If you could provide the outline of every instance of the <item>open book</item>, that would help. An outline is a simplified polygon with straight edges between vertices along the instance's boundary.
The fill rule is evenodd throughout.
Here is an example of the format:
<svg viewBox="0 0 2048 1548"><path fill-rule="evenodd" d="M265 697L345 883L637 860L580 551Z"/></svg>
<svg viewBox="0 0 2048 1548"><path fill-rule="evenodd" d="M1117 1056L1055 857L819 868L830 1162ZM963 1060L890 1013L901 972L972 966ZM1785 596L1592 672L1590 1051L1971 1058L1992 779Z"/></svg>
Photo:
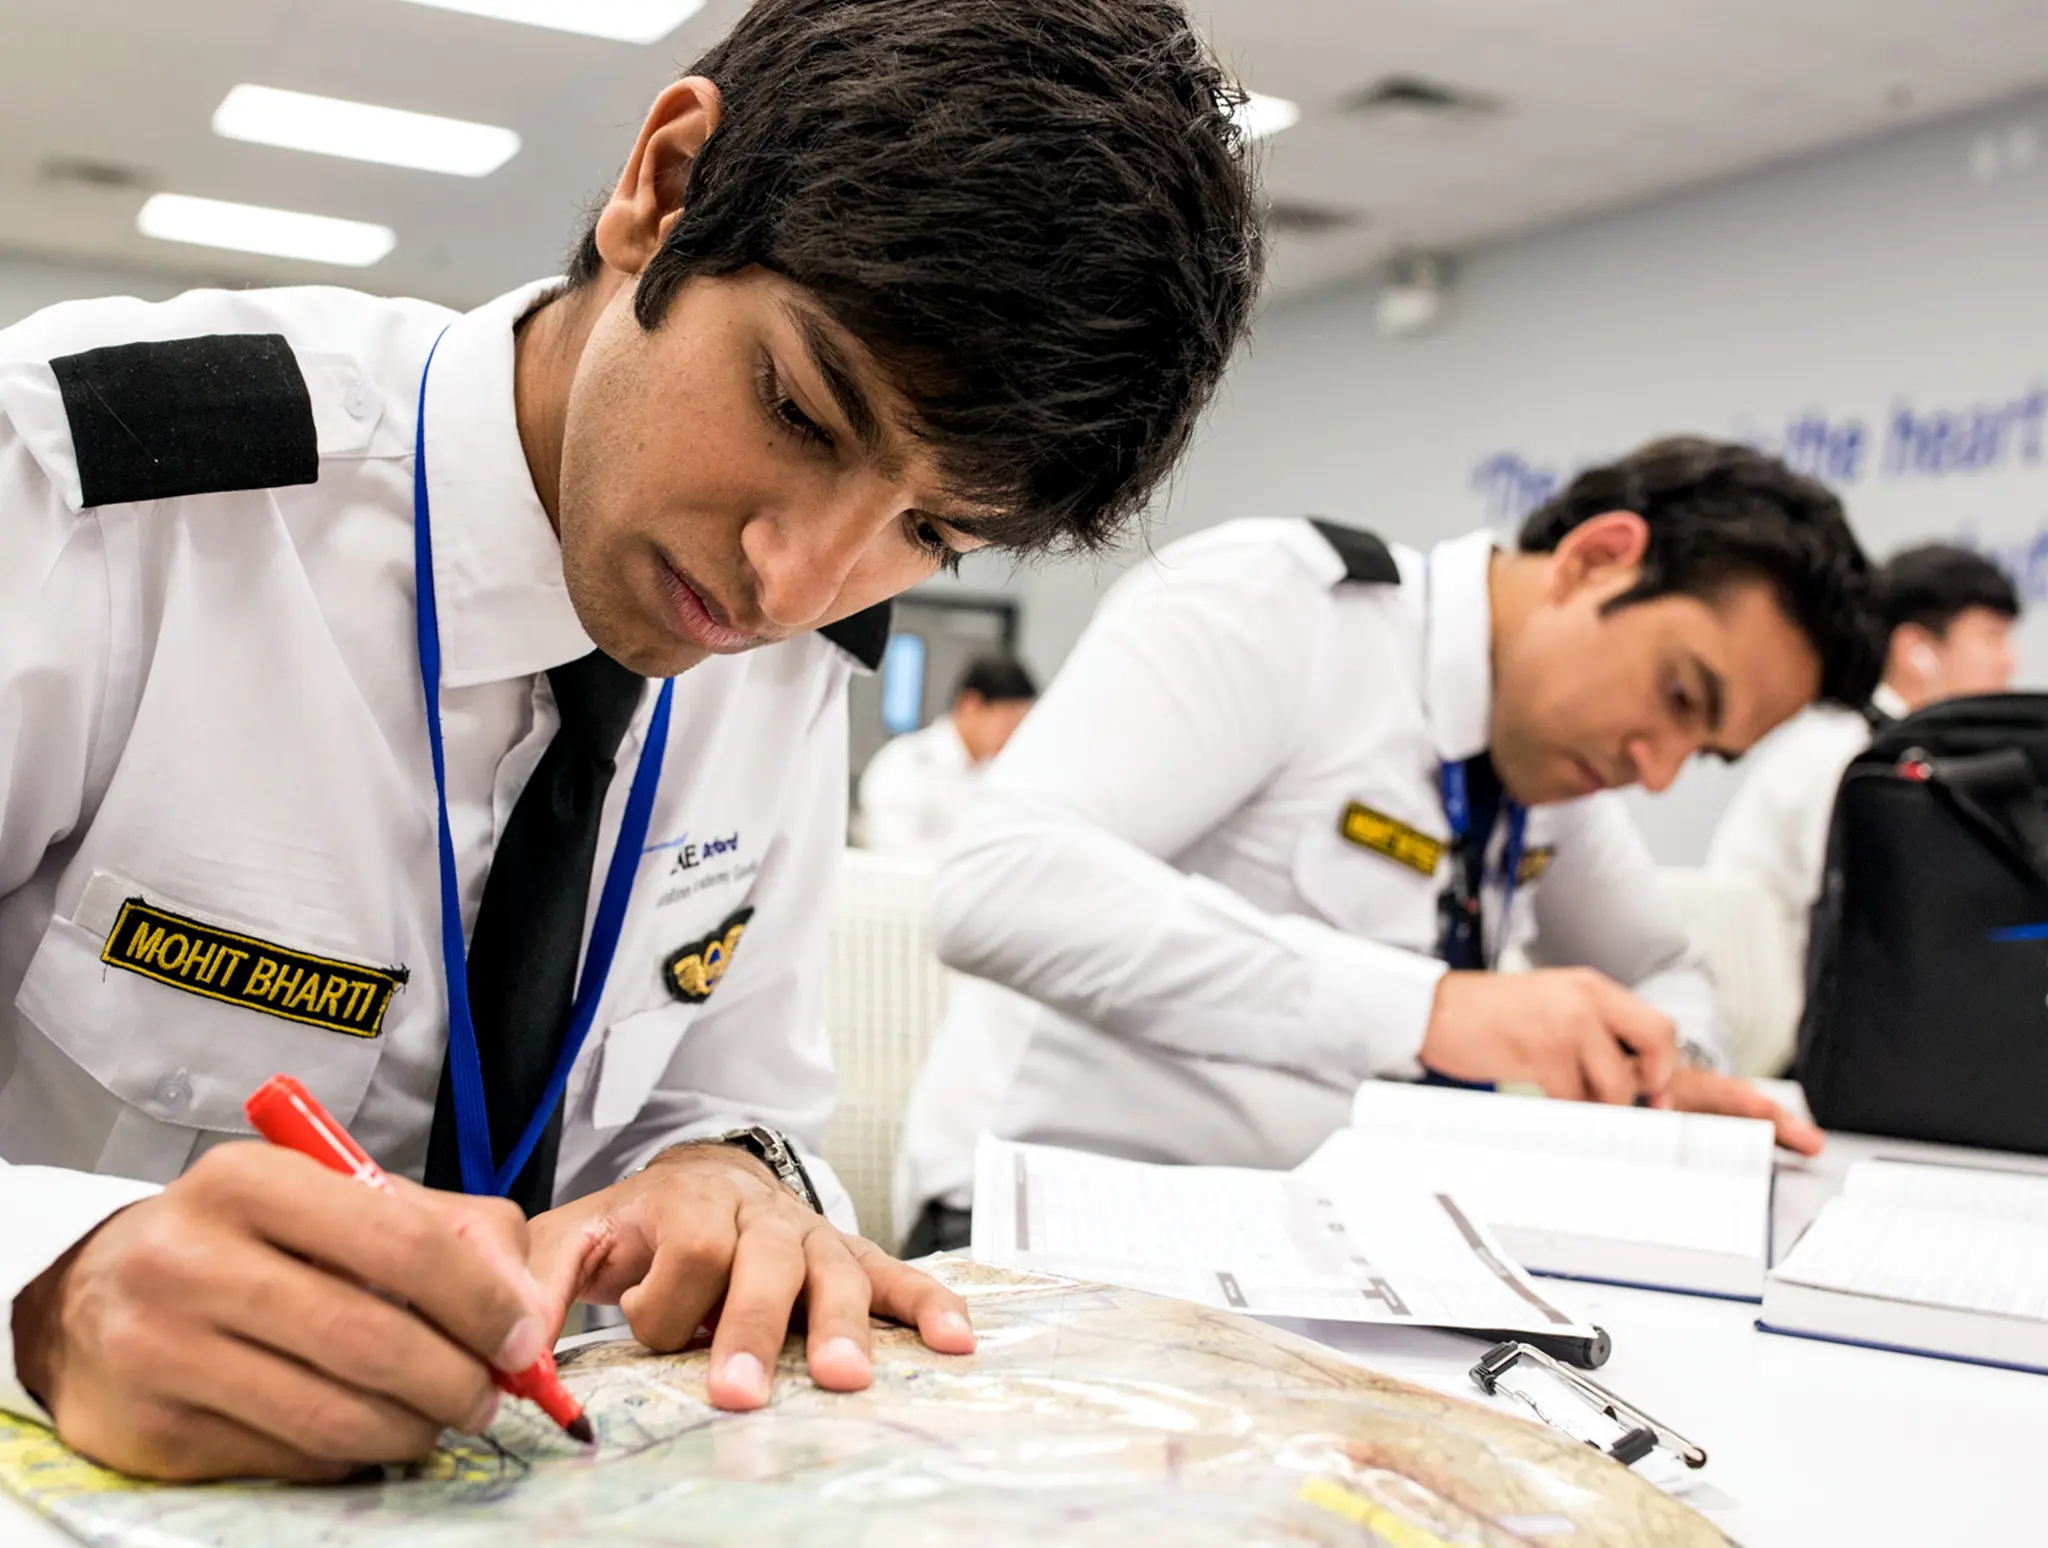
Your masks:
<svg viewBox="0 0 2048 1548"><path fill-rule="evenodd" d="M1368 1080L1354 1098L1352 1127L1333 1136L1301 1170L1391 1180L1449 1192L1484 1219L1510 1255L1532 1272L1750 1300L1761 1297L1768 1262L1774 1138L1766 1121L1523 1097Z"/></svg>
<svg viewBox="0 0 2048 1548"><path fill-rule="evenodd" d="M1551 1304L1456 1201L1441 1193L1383 1181L1311 1180L1298 1173L1237 1168L1157 1165L1044 1146L1006 1142L984 1133L978 1142L972 1252L983 1263L1116 1284L1253 1314L1487 1331L1496 1337L1531 1336L1558 1346L1603 1347L1583 1364L1604 1358L1605 1334Z"/></svg>
<svg viewBox="0 0 2048 1548"><path fill-rule="evenodd" d="M2048 1373L2048 1177L1945 1164L1867 1160L1851 1166L1842 1193L1828 1204L1768 1279L1758 1324L1763 1329Z"/></svg>

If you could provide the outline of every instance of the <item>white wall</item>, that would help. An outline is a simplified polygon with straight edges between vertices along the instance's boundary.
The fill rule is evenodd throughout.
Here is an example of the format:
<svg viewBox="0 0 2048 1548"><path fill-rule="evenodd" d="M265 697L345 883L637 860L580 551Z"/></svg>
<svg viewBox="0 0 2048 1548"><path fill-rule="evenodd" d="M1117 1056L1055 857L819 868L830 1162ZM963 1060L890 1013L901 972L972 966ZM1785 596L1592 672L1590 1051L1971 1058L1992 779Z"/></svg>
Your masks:
<svg viewBox="0 0 2048 1548"><path fill-rule="evenodd" d="M113 295L130 295L152 300L167 298L193 286L191 278L176 278L110 269L57 263L0 253L0 327L5 327L43 307L64 300Z"/></svg>
<svg viewBox="0 0 2048 1548"><path fill-rule="evenodd" d="M1684 430L1754 439L1831 479L1843 493L1861 537L1880 556L1916 538L1961 535L2006 557L2034 604L2048 597L2048 94L1545 232L1473 256L1463 264L1449 321L1431 337L1394 341L1376 335L1363 287L1277 306L1267 313L1154 533L1154 543L1242 513L1326 513L1414 543L1513 518L1561 474L1659 433ZM1025 575L1027 652L1042 671L1062 657L1114 570L1061 565ZM1637 808L1660 858L1683 863L1700 857L1733 772L1700 766L1667 796ZM2024 675L2048 679L2048 607L2022 630ZM2002 154L1995 179L1972 176L1973 147L1989 134Z"/></svg>

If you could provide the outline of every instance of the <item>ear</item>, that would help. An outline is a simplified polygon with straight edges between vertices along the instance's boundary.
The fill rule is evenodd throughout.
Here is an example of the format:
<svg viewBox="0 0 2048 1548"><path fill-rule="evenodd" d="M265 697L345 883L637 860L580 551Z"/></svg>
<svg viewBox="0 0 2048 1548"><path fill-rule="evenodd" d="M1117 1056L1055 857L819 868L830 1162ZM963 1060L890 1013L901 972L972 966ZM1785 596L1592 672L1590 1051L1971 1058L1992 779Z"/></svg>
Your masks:
<svg viewBox="0 0 2048 1548"><path fill-rule="evenodd" d="M1910 680L1923 680L1932 676L1939 665L1934 653L1937 637L1922 625L1911 621L1899 625L1892 634L1887 649L1887 675L1904 676L1910 673Z"/></svg>
<svg viewBox="0 0 2048 1548"><path fill-rule="evenodd" d="M599 253L608 268L636 277L652 259L681 210L683 194L694 159L722 119L722 99L716 84L704 77L686 77L664 90L651 107L616 189L599 216L595 235Z"/></svg>
<svg viewBox="0 0 2048 1548"><path fill-rule="evenodd" d="M1592 516L1565 534L1553 552L1549 588L1551 602L1562 602L1588 585L1619 592L1632 582L1634 573L1640 569L1648 542L1648 525L1640 515L1624 509Z"/></svg>

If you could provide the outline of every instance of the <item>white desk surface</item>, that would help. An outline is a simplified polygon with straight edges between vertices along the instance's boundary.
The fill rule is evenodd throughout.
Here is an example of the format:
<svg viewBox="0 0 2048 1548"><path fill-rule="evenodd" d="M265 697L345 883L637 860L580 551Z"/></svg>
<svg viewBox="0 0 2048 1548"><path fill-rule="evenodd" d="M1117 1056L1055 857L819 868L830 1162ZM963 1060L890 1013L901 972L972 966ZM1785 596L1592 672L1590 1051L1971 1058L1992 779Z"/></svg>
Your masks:
<svg viewBox="0 0 2048 1548"><path fill-rule="evenodd" d="M1552 1294L1610 1331L1615 1353L1595 1378L1706 1449L1711 1460L1701 1477L1726 1504L1707 1504L1705 1514L1743 1548L1926 1548L1932 1544L2048 1542L2048 1514L2033 1483L2048 1427L2048 1377L1759 1333L1752 1304L1548 1280ZM1452 1335L1324 1323L1296 1326L1388 1373L1478 1401L1486 1401L1467 1375L1483 1346ZM1835 1188L1851 1160L1877 1155L1984 1161L1986 1153L1834 1135L1823 1159L1780 1168L1774 1227L1780 1255ZM0 1544L7 1548L77 1548L75 1541L0 1494ZM2048 1157L1998 1157L1995 1163L2048 1171Z"/></svg>

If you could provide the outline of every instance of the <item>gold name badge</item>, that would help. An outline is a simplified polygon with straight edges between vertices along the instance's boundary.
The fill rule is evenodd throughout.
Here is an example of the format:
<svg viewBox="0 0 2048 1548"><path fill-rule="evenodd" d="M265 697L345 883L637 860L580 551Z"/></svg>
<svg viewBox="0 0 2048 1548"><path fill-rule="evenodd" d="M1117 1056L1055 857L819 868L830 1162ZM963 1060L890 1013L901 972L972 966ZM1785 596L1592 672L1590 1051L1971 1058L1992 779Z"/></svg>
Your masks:
<svg viewBox="0 0 2048 1548"><path fill-rule="evenodd" d="M160 909L137 897L124 901L101 954L102 962L186 992L355 1037L376 1038L393 993L409 977L404 969L377 969L310 954Z"/></svg>
<svg viewBox="0 0 2048 1548"><path fill-rule="evenodd" d="M1425 876L1434 875L1446 848L1446 843L1390 816L1353 801L1344 808L1340 825L1341 836L1349 842L1408 867Z"/></svg>

